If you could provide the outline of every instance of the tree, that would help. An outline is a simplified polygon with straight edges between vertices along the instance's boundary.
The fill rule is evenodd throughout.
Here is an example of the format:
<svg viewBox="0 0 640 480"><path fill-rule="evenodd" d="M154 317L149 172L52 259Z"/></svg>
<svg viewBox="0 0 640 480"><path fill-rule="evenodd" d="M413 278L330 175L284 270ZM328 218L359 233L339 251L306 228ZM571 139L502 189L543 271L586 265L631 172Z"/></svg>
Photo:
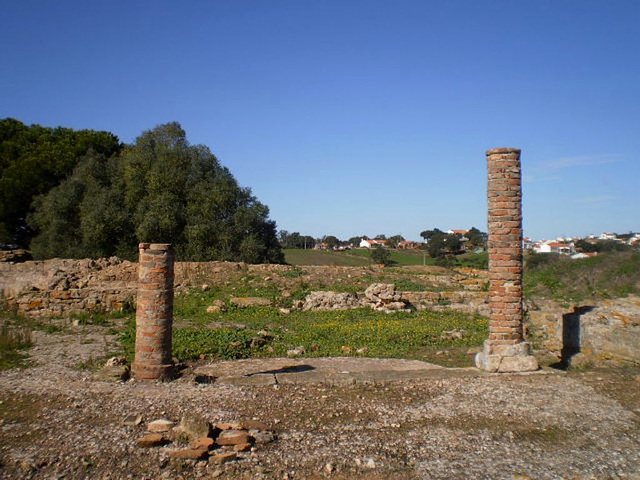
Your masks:
<svg viewBox="0 0 640 480"><path fill-rule="evenodd" d="M314 238L310 236L303 236L298 232L294 232L290 234L287 231L283 230L279 232L279 241L282 248L291 249L302 249L306 248L310 249L313 248L316 242Z"/></svg>
<svg viewBox="0 0 640 480"><path fill-rule="evenodd" d="M48 128L37 125L28 126L15 119L7 118L0 121L0 242L15 242L23 246L27 246L33 234L26 221L27 215L32 209L33 202L37 196L45 194L68 177L82 158L91 153L107 158L120 152L121 145L117 137L111 133L88 130L75 131L67 128Z"/></svg>
<svg viewBox="0 0 640 480"><path fill-rule="evenodd" d="M475 249L481 248L485 249L487 245L487 238L488 238L487 234L474 227L473 227L464 235L468 240L469 246Z"/></svg>
<svg viewBox="0 0 640 480"><path fill-rule="evenodd" d="M339 246L341 242L340 241L337 237L331 235L323 237L323 243L325 243L331 248L335 248Z"/></svg>
<svg viewBox="0 0 640 480"><path fill-rule="evenodd" d="M460 238L454 234L449 234L439 231L431 235L426 248L430 256L435 258L458 252L460 250L461 244Z"/></svg>
<svg viewBox="0 0 640 480"><path fill-rule="evenodd" d="M421 232L420 235L425 241L425 242L429 242L432 236L436 235L437 234L441 234L445 233L443 232L437 228L435 228L431 230L426 230Z"/></svg>
<svg viewBox="0 0 640 480"><path fill-rule="evenodd" d="M135 258L138 242L165 242L174 244L179 259L192 261L225 260L243 261L251 263L282 263L284 258L276 233L276 223L268 219L269 210L254 197L249 188L241 188L231 174L205 146L189 146L184 130L176 123L169 123L145 132L131 145L127 145L119 156L108 159L96 154L85 156L67 180L39 199L30 221L32 226L40 232L31 244L37 259L55 256L88 257L107 256L115 253L126 258Z"/></svg>
<svg viewBox="0 0 640 480"><path fill-rule="evenodd" d="M576 251L585 253L596 252L598 251L598 247L597 244L588 242L583 239L581 239L576 242L574 246L576 250Z"/></svg>
<svg viewBox="0 0 640 480"><path fill-rule="evenodd" d="M315 239L311 236L306 235L302 237L302 246L299 248L312 249L315 245L317 243Z"/></svg>
<svg viewBox="0 0 640 480"><path fill-rule="evenodd" d="M392 236L387 239L387 246L390 248L397 248L397 246L400 242L405 241L405 239L402 235L398 234L393 236Z"/></svg>
<svg viewBox="0 0 640 480"><path fill-rule="evenodd" d="M376 245L374 249L372 249L371 253L371 257L376 263L381 264L386 266L391 264L391 255L390 251L380 245Z"/></svg>
<svg viewBox="0 0 640 480"><path fill-rule="evenodd" d="M358 247L363 238L362 236L354 236L356 237L352 237L347 240L347 243L354 247Z"/></svg>

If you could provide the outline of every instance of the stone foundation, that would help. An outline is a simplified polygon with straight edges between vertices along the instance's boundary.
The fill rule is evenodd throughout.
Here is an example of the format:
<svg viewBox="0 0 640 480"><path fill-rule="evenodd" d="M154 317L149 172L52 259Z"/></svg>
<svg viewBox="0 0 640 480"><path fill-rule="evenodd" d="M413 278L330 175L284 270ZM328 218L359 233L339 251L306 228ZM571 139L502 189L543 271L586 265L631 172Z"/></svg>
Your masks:
<svg viewBox="0 0 640 480"><path fill-rule="evenodd" d="M476 366L481 369L489 372L500 373L508 373L538 370L538 363L531 353L530 346L526 341L511 345L497 344L492 344L491 341L486 341L482 351L476 355Z"/></svg>

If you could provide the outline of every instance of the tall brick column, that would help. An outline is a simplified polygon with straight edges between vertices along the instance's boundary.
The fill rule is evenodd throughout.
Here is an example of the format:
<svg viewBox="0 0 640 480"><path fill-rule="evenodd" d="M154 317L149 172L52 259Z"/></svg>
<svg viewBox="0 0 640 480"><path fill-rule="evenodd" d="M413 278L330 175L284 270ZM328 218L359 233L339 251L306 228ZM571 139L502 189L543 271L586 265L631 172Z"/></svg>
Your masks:
<svg viewBox="0 0 640 480"><path fill-rule="evenodd" d="M172 328L173 306L174 252L170 244L140 243L139 248L139 279L137 296L135 358L132 368L134 377L141 380L170 379L172 374Z"/></svg>
<svg viewBox="0 0 640 480"><path fill-rule="evenodd" d="M522 275L523 270L521 188L520 150L513 148L495 148L486 152L488 168L488 226L489 268L490 288L489 293L490 319L489 338L485 342L483 351L476 355L476 364L478 368L492 372L515 372L536 370L539 366L536 360L531 354L529 344L524 341L523 320Z"/></svg>

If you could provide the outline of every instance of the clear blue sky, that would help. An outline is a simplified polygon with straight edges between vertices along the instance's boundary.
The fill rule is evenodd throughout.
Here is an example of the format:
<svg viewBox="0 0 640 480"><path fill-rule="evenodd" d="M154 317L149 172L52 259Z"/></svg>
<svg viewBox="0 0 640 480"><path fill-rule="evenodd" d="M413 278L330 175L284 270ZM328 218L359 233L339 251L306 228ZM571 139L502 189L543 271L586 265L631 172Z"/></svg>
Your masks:
<svg viewBox="0 0 640 480"><path fill-rule="evenodd" d="M238 0L232 1L0 1L0 117L14 117L26 123L113 131L125 143L161 122L180 121L192 144L207 144L225 166L267 206L279 228L317 236L331 234L341 237L400 233L408 239L419 239L419 231L436 226L442 229L477 227L486 230L486 179L485 150L502 145L522 148L525 234L537 239L590 233L640 231L640 2L636 0L517 1Z"/></svg>

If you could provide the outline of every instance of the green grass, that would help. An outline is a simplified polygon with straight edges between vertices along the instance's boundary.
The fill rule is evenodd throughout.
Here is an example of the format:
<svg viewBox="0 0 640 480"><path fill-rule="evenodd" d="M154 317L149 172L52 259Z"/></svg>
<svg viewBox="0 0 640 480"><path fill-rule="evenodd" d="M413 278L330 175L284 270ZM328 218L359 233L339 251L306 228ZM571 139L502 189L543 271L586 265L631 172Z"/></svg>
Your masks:
<svg viewBox="0 0 640 480"><path fill-rule="evenodd" d="M375 264L371 258L371 249L363 248L359 248L347 251L328 251L312 250L290 249L284 250L287 263L294 265L325 265L348 266L365 266ZM391 266L438 265L442 263L442 259L432 258L425 254L424 250L391 250ZM446 266L468 267L482 269L488 269L488 253L467 253L451 258Z"/></svg>
<svg viewBox="0 0 640 480"><path fill-rule="evenodd" d="M424 255L424 252L420 250L390 250L391 254L391 261L393 266L416 265L435 265L435 259ZM363 248L360 248L341 253L345 255L357 256L362 258L371 259L371 249Z"/></svg>
<svg viewBox="0 0 640 480"><path fill-rule="evenodd" d="M615 252L605 253L590 258L575 260L562 256L549 254L539 254L529 255L526 259L526 267L524 277L524 287L525 295L529 297L542 296L565 302L583 302L588 299L611 298L621 297L633 293L640 293L640 252Z"/></svg>
<svg viewBox="0 0 640 480"><path fill-rule="evenodd" d="M293 265L324 265L347 266L365 266L373 264L371 259L362 257L357 255L353 255L348 252L327 251L310 249L306 250L302 249L284 249L286 263Z"/></svg>
<svg viewBox="0 0 640 480"><path fill-rule="evenodd" d="M420 292L423 291L427 291L428 289L425 285L406 278L401 278L397 280L396 279L395 283L397 290L401 292L414 291Z"/></svg>
<svg viewBox="0 0 640 480"><path fill-rule="evenodd" d="M488 269L488 263L489 255L487 251L482 253L466 253L455 257L456 261L456 266L462 267L466 267L485 270Z"/></svg>
<svg viewBox="0 0 640 480"><path fill-rule="evenodd" d="M306 350L305 356L344 356L343 346L351 347L353 355L358 348L367 348L365 356L424 359L426 351L475 346L481 345L487 334L487 322L484 318L452 312L439 312L425 311L410 313L385 314L364 309L324 312L310 312L294 311L283 316L277 308L231 308L226 313L206 314L206 302L196 308L193 299L176 300L175 306L175 314L180 326L174 328L173 355L181 361L195 360L203 356L210 359L225 359L275 357L286 356L287 350L302 345ZM133 355L135 336L135 325L132 320L121 335L125 353L130 359ZM444 330L462 329L467 331L463 339L445 340L439 338ZM270 333L266 344L256 344L252 339L260 338L262 329Z"/></svg>
<svg viewBox="0 0 640 480"><path fill-rule="evenodd" d="M31 337L31 330L27 327L23 326L3 325L0 328L0 370L4 370L14 368L21 368L26 366L26 360L23 351L32 346Z"/></svg>
<svg viewBox="0 0 640 480"><path fill-rule="evenodd" d="M77 321L79 325L89 325L108 326L112 325L112 320L131 316L133 313L133 307L125 311L103 312L91 312L72 313L67 317L72 321Z"/></svg>

